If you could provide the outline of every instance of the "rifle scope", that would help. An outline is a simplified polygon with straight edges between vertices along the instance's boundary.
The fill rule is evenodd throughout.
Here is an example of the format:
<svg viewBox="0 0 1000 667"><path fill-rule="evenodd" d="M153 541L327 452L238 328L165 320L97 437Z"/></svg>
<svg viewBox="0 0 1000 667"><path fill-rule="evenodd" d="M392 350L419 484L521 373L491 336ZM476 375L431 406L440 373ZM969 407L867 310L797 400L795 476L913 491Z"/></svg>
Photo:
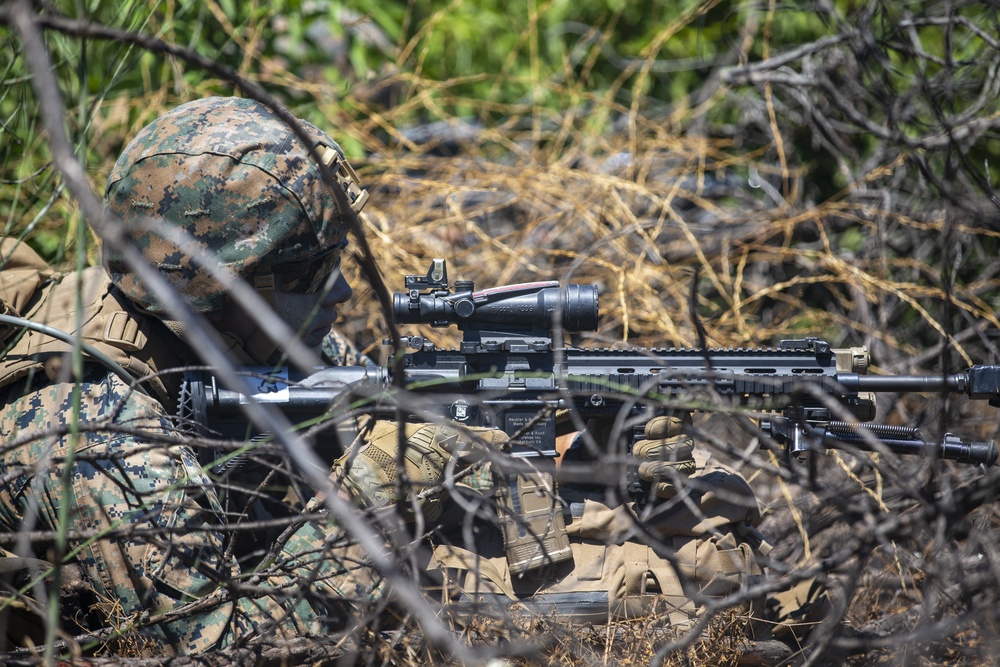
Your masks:
<svg viewBox="0 0 1000 667"><path fill-rule="evenodd" d="M564 287L555 281L515 284L474 291L472 281L456 281L453 291L438 289L425 294L415 287L404 293L395 293L393 302L395 321L404 324L429 324L440 327L456 324L461 330L469 329L503 327L514 329L549 330L558 311L562 330L569 332L592 331L598 328L598 286L591 284L571 284Z"/></svg>

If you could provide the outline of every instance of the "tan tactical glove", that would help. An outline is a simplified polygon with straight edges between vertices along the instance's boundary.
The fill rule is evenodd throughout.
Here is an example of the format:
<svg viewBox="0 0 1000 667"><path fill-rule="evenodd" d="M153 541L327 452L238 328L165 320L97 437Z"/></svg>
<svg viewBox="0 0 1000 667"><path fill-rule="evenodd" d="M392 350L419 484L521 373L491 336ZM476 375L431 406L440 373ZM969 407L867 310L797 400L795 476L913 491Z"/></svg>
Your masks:
<svg viewBox="0 0 1000 667"><path fill-rule="evenodd" d="M402 486L398 480L399 422L379 420L375 422L364 444L356 455L345 455L335 465L335 477L342 477L342 483L356 501L369 508L380 508L395 502L405 501L404 516L412 519L415 515L414 508L418 506L426 521L435 521L443 511L446 466L453 457L474 452L477 446L500 447L508 438L503 431L485 428L459 429L440 424L410 423L403 424L405 441L402 463L408 485ZM455 471L465 474L453 481L474 486L480 485L484 476L489 477L485 462L476 463L473 457L464 462L459 462Z"/></svg>
<svg viewBox="0 0 1000 667"><path fill-rule="evenodd" d="M644 439L637 441L633 447L632 454L638 461L638 477L641 481L649 483L655 496L661 498L673 498L679 490L675 484L678 475L689 476L695 471L696 464L693 455L693 439L684 433L684 428L690 425L691 419L689 413L683 418L675 416L655 417L646 424L644 430Z"/></svg>

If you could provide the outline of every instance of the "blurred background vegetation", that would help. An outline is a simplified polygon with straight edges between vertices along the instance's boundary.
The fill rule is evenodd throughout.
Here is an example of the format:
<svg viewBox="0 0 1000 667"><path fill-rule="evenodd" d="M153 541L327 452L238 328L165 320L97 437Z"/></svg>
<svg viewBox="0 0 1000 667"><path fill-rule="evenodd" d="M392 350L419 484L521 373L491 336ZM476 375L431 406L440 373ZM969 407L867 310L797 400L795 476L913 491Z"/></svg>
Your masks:
<svg viewBox="0 0 1000 667"><path fill-rule="evenodd" d="M142 126L173 105L199 96L240 93L234 83L156 47L82 34L88 22L155 38L202 55L265 87L298 114L329 130L343 145L376 195L367 220L390 289L433 256L447 256L455 274L485 283L557 275L601 283L606 317L602 338L657 344L696 344L691 315L703 318L711 344L761 344L800 332L826 336L837 344L866 342L889 367L930 348L967 359L994 353L982 322L995 329L997 224L998 136L997 7L989 2L869 2L829 0L790 4L760 1L623 2L619 0L339 2L328 0L269 2L150 2L59 1L40 13L66 104L66 123L97 194L124 143ZM49 156L17 34L4 29L0 201L7 233L23 234L55 262L67 261L85 238L90 262L97 257ZM374 313L355 327L355 336L381 330Z"/></svg>
<svg viewBox="0 0 1000 667"><path fill-rule="evenodd" d="M898 2L827 0L788 4L762 0L702 0L667 3L612 0L339 2L335 0L163 2L60 1L38 11L65 103L65 123L97 195L117 155L137 130L170 107L198 96L241 94L238 77L258 84L297 114L326 129L340 141L374 195L364 221L385 282L399 290L404 273L422 273L431 257L448 257L453 277L474 279L480 286L551 277L600 284L604 324L590 344L624 341L648 345L767 345L783 337L817 335L837 345L868 345L879 367L905 373L997 358L1000 203L992 185L1000 180L998 7L992 2ZM98 259L93 241L51 160L18 33L2 27L0 107L0 210L7 234L22 235L56 264ZM377 357L385 325L362 276L355 276L358 297L344 315L348 333ZM191 58L197 55L229 69L208 71Z"/></svg>
<svg viewBox="0 0 1000 667"><path fill-rule="evenodd" d="M474 279L479 287L542 278L597 283L601 289L603 328L577 337L584 344L752 346L811 334L839 346L868 345L877 371L947 372L972 362L999 363L1000 244L1000 7L991 1L822 0L782 3L771 0L521 0L237 1L62 0L35 7L62 91L67 129L97 194L122 147L141 127L174 105L202 96L240 94L238 76L257 84L340 141L373 195L362 221L388 288L401 290L403 273L424 273L431 257L447 257L452 278ZM32 4L9 2L0 16L0 210L6 233L22 236L54 263L97 262L95 243L51 158L12 12ZM996 437L998 420L960 405L898 400L885 407L884 417L937 432L959 423L969 436ZM356 299L344 312L344 329L377 357L386 327L364 275L351 264ZM235 77L197 66L185 51L227 67ZM96 24L122 32L97 36ZM444 341L452 332L426 332ZM900 559L886 569L901 573Z"/></svg>

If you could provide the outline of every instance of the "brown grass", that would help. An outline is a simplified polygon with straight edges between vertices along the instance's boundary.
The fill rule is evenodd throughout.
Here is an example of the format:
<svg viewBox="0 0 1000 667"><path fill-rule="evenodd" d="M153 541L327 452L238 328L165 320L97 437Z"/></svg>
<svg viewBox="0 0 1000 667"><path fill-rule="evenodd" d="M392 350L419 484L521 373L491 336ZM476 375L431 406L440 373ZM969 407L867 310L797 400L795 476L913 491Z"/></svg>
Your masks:
<svg viewBox="0 0 1000 667"><path fill-rule="evenodd" d="M975 362L995 362L1000 282L995 209L965 171L935 189L927 181L979 145L956 146L954 154L871 133L836 105L822 87L802 90L775 82L731 88L716 80L697 106L680 101L666 111L575 90L577 104L554 110L531 104L499 107L491 101L449 99L455 83L424 80L413 69L389 74L343 101L329 87L264 59L254 76L318 107L334 136L350 137L367 151L355 162L373 196L361 220L388 288L400 291L404 274L424 274L431 257L447 258L451 278L472 279L479 288L542 278L599 285L603 320L599 331L583 333L572 342L590 346L765 346L787 337L820 336L837 346L867 345L877 372L944 372ZM817 478L791 476L758 451L741 458L754 436L730 424L699 415L697 424L716 440L703 444L741 467L760 494L765 529L775 545L773 570L828 575L845 600L838 622L819 633L820 648L851 640L830 655L857 652L852 664L993 664L1000 557L991 538L999 522L989 495L974 490L997 488L997 475L948 464L861 457L823 458ZM517 665L647 664L671 632L650 619L579 631L539 620L513 639L549 638L544 653L510 658ZM92 117L89 170L97 192L127 138L173 104L228 87L214 82L106 100ZM967 438L994 438L1000 425L993 409L935 396L884 398L881 421L919 425L932 435L954 429ZM666 657L666 665L734 665L742 650L744 621L736 612L720 614L689 646ZM384 358L385 323L365 276L348 262L356 298L343 309L342 328L374 357ZM375 634L365 664L413 665L444 660L416 638L400 643ZM412 119L463 105L474 122L450 117L449 131L460 139L417 142L404 133ZM62 198L34 230L74 237L75 204ZM861 80L864 67L845 46L821 62L844 81ZM818 182L810 148L832 146L840 186ZM30 221L46 198L21 193L16 216ZM442 344L457 342L457 331L411 328ZM394 91L395 103L382 105L361 92ZM484 644L497 640L487 627L466 633ZM853 141L860 135L879 145L863 156ZM717 110L731 110L729 125L712 125ZM621 88L641 90L640 82L622 75Z"/></svg>

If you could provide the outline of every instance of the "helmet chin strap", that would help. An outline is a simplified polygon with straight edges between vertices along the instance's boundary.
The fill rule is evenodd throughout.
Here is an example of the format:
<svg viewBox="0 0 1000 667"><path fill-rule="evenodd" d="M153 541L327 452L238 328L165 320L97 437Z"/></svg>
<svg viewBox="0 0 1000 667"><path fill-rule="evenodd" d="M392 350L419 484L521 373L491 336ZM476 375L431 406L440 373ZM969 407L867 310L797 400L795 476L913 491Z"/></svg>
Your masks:
<svg viewBox="0 0 1000 667"><path fill-rule="evenodd" d="M233 318L246 317L241 308L229 308L207 314L213 326L225 342L228 351L239 364L266 366L278 348L278 344L265 334L263 329L257 326L248 337L235 331L241 328L233 325ZM274 297L276 285L274 275L269 273L255 276L253 282L257 291L273 309L275 305ZM181 323L164 319L163 324L181 339L187 340L187 330Z"/></svg>
<svg viewBox="0 0 1000 667"><path fill-rule="evenodd" d="M247 337L245 333L246 327L239 327L237 320L247 317L242 308L236 307L234 302L228 301L226 306L221 310L204 313L224 342L228 352L240 365L266 365L278 347L277 343L271 340L259 326ZM273 309L275 305L274 299L276 283L272 273L255 276L253 282L255 288L262 297ZM188 340L186 327L179 322L167 320L163 320L164 325L181 339Z"/></svg>
<svg viewBox="0 0 1000 667"><path fill-rule="evenodd" d="M268 359L274 354L278 347L277 343L267 336L262 328L258 327L244 343L244 350L254 363L262 365L266 364ZM274 274L270 272L255 275L253 279L253 285L258 294L275 310L275 299L276 283Z"/></svg>
<svg viewBox="0 0 1000 667"><path fill-rule="evenodd" d="M216 329L225 344L226 350L240 365L263 365L263 362L259 361L251 356L248 352L246 343L238 336L232 332ZM182 323L177 321L163 320L165 327L179 338L189 342L187 327Z"/></svg>

